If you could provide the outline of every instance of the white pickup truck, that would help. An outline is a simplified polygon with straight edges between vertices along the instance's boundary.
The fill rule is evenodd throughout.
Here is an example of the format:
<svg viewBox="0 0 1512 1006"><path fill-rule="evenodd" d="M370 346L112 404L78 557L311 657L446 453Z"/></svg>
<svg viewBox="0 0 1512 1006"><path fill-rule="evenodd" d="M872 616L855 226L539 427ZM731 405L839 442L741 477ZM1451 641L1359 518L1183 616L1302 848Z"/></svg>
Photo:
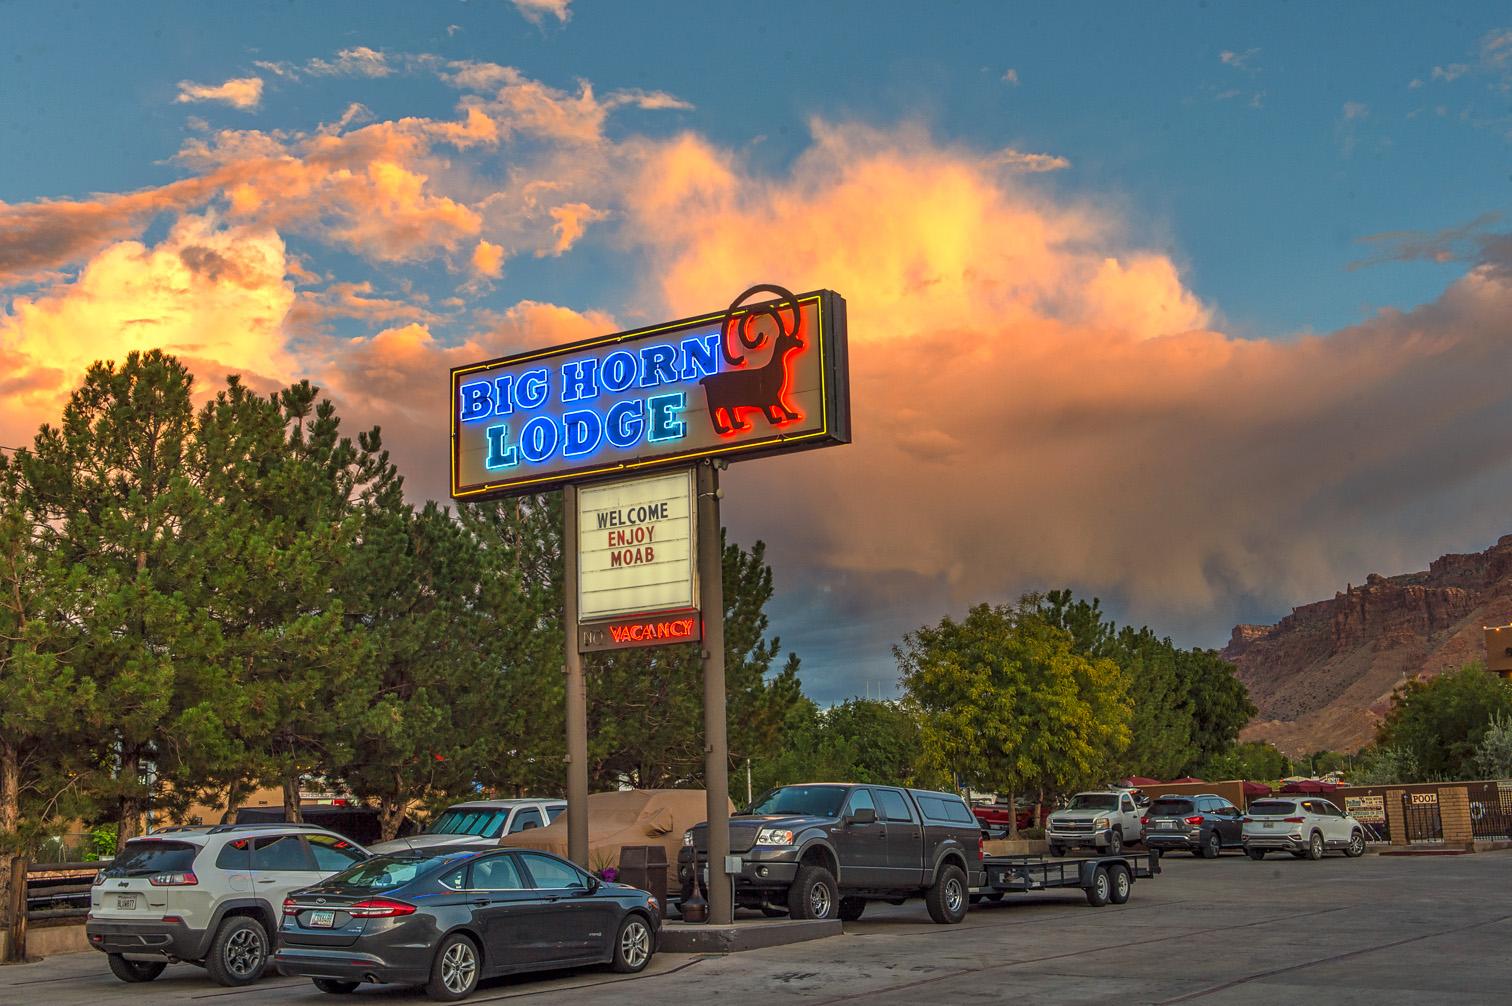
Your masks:
<svg viewBox="0 0 1512 1006"><path fill-rule="evenodd" d="M1047 822L1046 836L1051 856L1061 856L1069 849L1086 847L1117 853L1128 843L1143 841L1142 813L1128 791L1098 791L1077 793L1066 807L1051 814Z"/></svg>

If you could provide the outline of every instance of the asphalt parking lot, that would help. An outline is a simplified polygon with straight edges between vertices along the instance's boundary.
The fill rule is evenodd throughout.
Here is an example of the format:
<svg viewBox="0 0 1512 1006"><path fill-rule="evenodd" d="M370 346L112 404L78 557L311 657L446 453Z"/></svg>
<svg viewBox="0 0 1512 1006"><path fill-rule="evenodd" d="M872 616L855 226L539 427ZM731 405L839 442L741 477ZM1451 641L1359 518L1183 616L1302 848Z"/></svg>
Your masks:
<svg viewBox="0 0 1512 1006"><path fill-rule="evenodd" d="M1231 852L1215 862L1170 855L1162 878L1138 883L1127 906L1089 909L1079 892L1034 895L978 906L959 927L931 925L921 904L870 907L865 920L847 925L844 937L723 957L660 955L646 974L631 978L590 970L487 982L469 1002L528 999L535 1003L605 1004L635 1001L706 1006L721 997L741 996L747 1001L825 1004L859 1001L892 1004L1000 1002L1010 998L1041 1004L1309 1003L1346 1004L1424 1003L1499 1004L1508 1002L1512 963L1504 951L1512 938L1512 852L1441 858L1331 857L1316 863L1281 857L1255 863ZM226 1006L352 1002L398 1004L426 1001L410 989L363 986L353 997L327 997L302 980L276 978L246 990L222 990L191 966L174 966L150 986L125 987L108 973L103 956L92 952L54 957L41 963L0 968L0 1004L206 1003Z"/></svg>

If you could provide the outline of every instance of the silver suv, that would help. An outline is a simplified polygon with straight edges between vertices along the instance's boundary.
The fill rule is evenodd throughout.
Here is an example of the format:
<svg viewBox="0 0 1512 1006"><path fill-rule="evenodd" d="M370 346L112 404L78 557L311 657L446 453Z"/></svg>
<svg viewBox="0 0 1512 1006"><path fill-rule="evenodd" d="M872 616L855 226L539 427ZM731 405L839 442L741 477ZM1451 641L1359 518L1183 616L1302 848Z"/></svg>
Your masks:
<svg viewBox="0 0 1512 1006"><path fill-rule="evenodd" d="M1321 859L1326 850L1339 850L1352 858L1362 856L1366 847L1365 831L1361 823L1325 799L1314 797L1276 797L1257 800L1251 803L1243 822L1243 845L1250 859L1262 860L1268 851L1288 850L1295 858Z"/></svg>
<svg viewBox="0 0 1512 1006"><path fill-rule="evenodd" d="M444 810L422 834L375 844L372 848L373 854L388 854L421 849L434 850L444 848L496 843L500 836L547 826L566 809L566 802L559 799L523 799L479 800L456 804Z"/></svg>
<svg viewBox="0 0 1512 1006"><path fill-rule="evenodd" d="M134 983L154 980L171 961L203 964L212 979L223 986L241 986L259 980L268 961L285 897L293 890L311 885L369 857L368 852L342 836L314 826L279 823L174 828L127 841L118 856L97 874L85 930L91 946L109 955L110 970L123 981Z"/></svg>

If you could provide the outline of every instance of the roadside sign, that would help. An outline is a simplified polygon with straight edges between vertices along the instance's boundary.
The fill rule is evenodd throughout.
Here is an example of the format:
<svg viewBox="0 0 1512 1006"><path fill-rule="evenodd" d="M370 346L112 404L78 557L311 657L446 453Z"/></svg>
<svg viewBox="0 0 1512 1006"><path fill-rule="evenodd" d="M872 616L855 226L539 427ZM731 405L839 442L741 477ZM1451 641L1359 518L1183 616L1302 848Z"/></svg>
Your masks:
<svg viewBox="0 0 1512 1006"><path fill-rule="evenodd" d="M684 612L697 608L697 534L695 478L692 468L585 486L577 491L578 619L583 622L653 613ZM683 641L692 637L685 634L665 641Z"/></svg>

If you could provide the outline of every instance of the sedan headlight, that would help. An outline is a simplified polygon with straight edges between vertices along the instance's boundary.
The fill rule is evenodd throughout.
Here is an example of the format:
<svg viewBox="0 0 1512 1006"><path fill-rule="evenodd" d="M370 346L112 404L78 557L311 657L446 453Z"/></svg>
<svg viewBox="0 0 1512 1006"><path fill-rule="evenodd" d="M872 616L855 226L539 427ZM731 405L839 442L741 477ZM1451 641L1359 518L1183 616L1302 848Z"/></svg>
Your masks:
<svg viewBox="0 0 1512 1006"><path fill-rule="evenodd" d="M1107 829L1111 827L1111 820L1107 817L1099 817L1094 823L1094 828L1097 830Z"/></svg>
<svg viewBox="0 0 1512 1006"><path fill-rule="evenodd" d="M756 845L777 846L790 846L794 844L794 832L788 829L768 828L763 828L758 831L756 838Z"/></svg>
<svg viewBox="0 0 1512 1006"><path fill-rule="evenodd" d="M694 835L693 830L689 829L684 833L682 844L686 847L692 847L694 844Z"/></svg>

